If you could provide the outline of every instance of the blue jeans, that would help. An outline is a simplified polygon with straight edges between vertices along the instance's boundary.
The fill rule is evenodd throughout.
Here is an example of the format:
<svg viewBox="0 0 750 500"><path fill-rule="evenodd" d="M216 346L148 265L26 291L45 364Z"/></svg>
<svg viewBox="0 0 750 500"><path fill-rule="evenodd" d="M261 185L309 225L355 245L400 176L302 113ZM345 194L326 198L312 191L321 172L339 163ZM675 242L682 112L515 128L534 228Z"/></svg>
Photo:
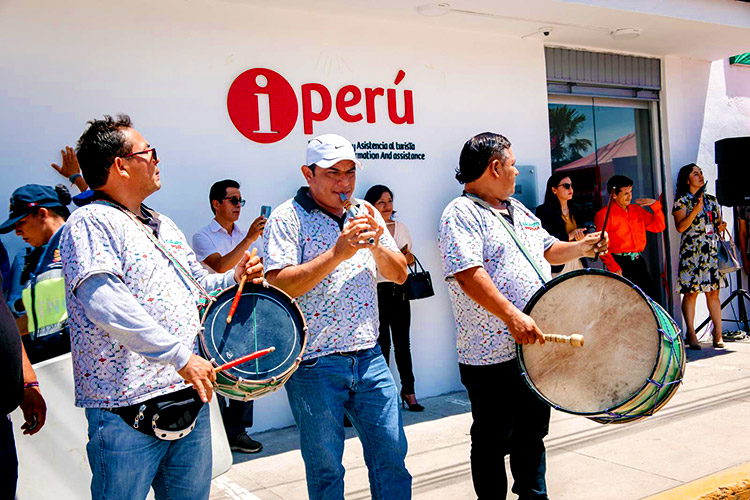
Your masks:
<svg viewBox="0 0 750 500"><path fill-rule="evenodd" d="M132 500L145 499L151 486L157 499L209 499L212 461L209 407L206 403L200 412L194 430L184 438L173 441L165 441L142 433L129 426L119 415L103 409L86 409L89 441L87 445L87 453L92 473L91 493L93 500L116 499L127 499Z"/></svg>
<svg viewBox="0 0 750 500"><path fill-rule="evenodd" d="M368 468L371 494L374 500L395 500L411 498L411 476L406 469L404 461L408 449L400 413L396 386L378 346L376 347L350 354L333 354L302 362L299 368L285 385L290 406L301 436L301 451L305 463L308 493L311 500L339 500L344 498L344 468L342 464L344 445L344 413L348 416L356 430L362 443L365 461Z"/></svg>
<svg viewBox="0 0 750 500"><path fill-rule="evenodd" d="M461 381L467 390L471 405L473 421L471 428L471 466L474 488L479 500L506 498L507 486L504 457L510 455L510 466L514 481L512 492L518 495L518 500L548 500L545 477L546 471L546 453L543 439L549 430L550 407L534 394L522 378L517 359L501 363L478 366L459 364Z"/></svg>

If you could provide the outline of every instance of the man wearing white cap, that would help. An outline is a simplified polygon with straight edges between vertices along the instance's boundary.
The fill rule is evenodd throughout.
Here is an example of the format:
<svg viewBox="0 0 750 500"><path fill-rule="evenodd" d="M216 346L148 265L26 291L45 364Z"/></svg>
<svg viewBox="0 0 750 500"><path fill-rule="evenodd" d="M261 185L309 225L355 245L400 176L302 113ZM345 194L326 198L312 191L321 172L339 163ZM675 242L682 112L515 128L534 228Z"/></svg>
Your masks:
<svg viewBox="0 0 750 500"><path fill-rule="evenodd" d="M344 499L342 458L344 443L343 415L349 416L360 437L369 474L372 498L393 500L411 498L411 477L404 465L407 445L399 410L397 389L377 343L378 319L376 288L377 269L388 280L403 284L407 276L406 262L377 211L369 203L351 198L355 187L356 169L360 164L349 141L337 135L327 133L308 142L306 162L300 169L309 186L300 188L295 197L280 205L271 215L264 230L267 280L296 298L307 321L308 339L302 362L285 386L294 418L300 430L302 455L305 462L309 497L313 499ZM351 201L354 207L347 212L342 197Z"/></svg>

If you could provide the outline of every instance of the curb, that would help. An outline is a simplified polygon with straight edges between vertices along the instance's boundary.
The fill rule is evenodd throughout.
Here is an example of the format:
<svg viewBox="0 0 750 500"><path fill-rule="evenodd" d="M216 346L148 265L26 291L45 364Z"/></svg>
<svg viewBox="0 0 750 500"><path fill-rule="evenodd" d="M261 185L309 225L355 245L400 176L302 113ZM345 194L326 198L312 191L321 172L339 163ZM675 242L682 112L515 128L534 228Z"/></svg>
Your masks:
<svg viewBox="0 0 750 500"><path fill-rule="evenodd" d="M645 498L642 500L699 500L705 495L713 493L719 493L719 488L729 488L750 479L750 462L748 462L690 482L666 491ZM716 499L727 498L727 499L736 498L733 496L717 496Z"/></svg>

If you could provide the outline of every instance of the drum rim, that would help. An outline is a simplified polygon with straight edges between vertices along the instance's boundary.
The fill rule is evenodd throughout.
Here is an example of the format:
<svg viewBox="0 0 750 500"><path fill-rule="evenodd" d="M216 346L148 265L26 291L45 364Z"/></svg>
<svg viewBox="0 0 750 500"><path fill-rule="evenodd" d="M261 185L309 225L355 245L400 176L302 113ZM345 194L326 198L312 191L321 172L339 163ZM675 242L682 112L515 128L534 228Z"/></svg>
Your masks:
<svg viewBox="0 0 750 500"><path fill-rule="evenodd" d="M270 378L259 380L254 380L237 377L225 371L220 374L236 384L245 381L256 384L261 384L265 385L272 384L280 380L287 380L289 374L294 372L298 367L306 348L308 337L306 320L297 301L282 289L271 284L264 280L262 284L247 283L243 289L243 295L247 288L250 287L249 291L264 290L271 289L285 297L293 307L301 321L301 329L302 339L300 353L290 367L278 375ZM208 353L206 340L204 335L206 318L221 296L222 297L227 294L235 295L239 283L223 290L213 298L206 308L201 319L201 327L198 336L200 345L203 352ZM206 359L215 367L220 366L214 359Z"/></svg>
<svg viewBox="0 0 750 500"><path fill-rule="evenodd" d="M565 413L587 417L595 417L603 415L611 415L611 411L635 399L644 389L649 384L649 380L656 370L662 354L662 342L659 341L657 355L649 376L639 388L626 399L611 407L594 412L580 412L559 406L547 398L536 388L528 375L523 356L523 344L516 344L517 362L525 383L537 396L554 409ZM528 315L544 293L551 287L568 279L581 275L598 275L612 277L628 285L644 298L658 326L660 326L659 319L655 309L651 303L651 299L636 285L622 276L605 270L589 268L575 270L556 277L546 282L536 291L523 309L523 313ZM634 415L629 418L639 418L646 415ZM612 423L617 422L613 419Z"/></svg>

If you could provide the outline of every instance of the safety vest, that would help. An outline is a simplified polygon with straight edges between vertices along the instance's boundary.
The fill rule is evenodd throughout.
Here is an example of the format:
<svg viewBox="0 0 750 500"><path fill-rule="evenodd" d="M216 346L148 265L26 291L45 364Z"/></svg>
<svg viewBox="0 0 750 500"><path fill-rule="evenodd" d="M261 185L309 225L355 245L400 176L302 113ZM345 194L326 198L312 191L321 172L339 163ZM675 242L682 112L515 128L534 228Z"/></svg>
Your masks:
<svg viewBox="0 0 750 500"><path fill-rule="evenodd" d="M65 296L65 286L59 249L59 242L62 228L55 233L46 246L37 266L22 292L22 301L26 310L29 334L32 340L59 332L67 327L67 321L68 317Z"/></svg>

